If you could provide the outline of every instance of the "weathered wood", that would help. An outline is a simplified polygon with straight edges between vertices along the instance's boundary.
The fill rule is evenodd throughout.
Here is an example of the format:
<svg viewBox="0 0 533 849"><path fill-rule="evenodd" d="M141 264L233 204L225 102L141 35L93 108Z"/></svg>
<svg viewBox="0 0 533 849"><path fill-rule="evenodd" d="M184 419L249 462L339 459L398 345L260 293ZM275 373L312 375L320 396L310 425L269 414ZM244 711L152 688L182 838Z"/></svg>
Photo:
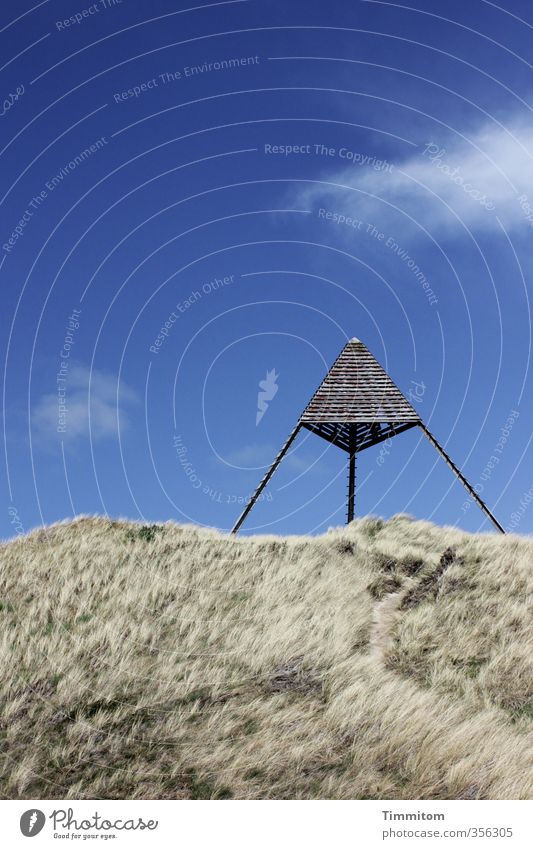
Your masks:
<svg viewBox="0 0 533 849"><path fill-rule="evenodd" d="M348 493L347 516L347 521L348 525L354 519L355 507L355 484L356 464L357 442L357 433L356 428L352 425L350 426L349 443L349 462Z"/></svg>
<svg viewBox="0 0 533 849"><path fill-rule="evenodd" d="M301 417L302 423L311 422L347 422L351 423L390 422L419 422L419 416L389 376L362 342L353 338L345 346L311 399Z"/></svg>
<svg viewBox="0 0 533 849"><path fill-rule="evenodd" d="M505 533L504 529L424 424L415 410L363 343L353 338L344 347L301 415L296 426L260 483L252 498L233 528L231 533L236 533L254 505L301 428L304 427L345 451L349 453L349 472L347 517L349 523L355 515L355 487L356 453L378 444L415 426L420 426L429 440L439 452L479 506L501 532Z"/></svg>

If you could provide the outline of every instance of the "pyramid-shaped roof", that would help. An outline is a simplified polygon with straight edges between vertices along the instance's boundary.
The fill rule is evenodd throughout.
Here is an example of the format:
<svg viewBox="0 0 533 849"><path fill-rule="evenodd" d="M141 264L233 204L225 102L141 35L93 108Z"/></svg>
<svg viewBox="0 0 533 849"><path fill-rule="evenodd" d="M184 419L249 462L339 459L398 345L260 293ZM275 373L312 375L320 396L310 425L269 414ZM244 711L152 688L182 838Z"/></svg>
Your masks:
<svg viewBox="0 0 533 849"><path fill-rule="evenodd" d="M420 422L420 417L375 358L360 340L352 339L345 346L310 401L300 419L301 424L326 422L381 423Z"/></svg>

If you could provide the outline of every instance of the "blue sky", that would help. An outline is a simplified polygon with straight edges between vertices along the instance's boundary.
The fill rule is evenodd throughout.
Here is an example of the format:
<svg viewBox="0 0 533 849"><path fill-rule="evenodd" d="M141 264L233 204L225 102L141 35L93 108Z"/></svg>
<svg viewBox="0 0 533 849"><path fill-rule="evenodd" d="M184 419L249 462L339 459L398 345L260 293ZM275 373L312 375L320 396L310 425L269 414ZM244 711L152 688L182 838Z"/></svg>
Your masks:
<svg viewBox="0 0 533 849"><path fill-rule="evenodd" d="M1 536L6 537L80 513L98 513L150 521L176 520L229 529L346 339L361 338L405 393L505 527L524 534L532 532L530 317L533 223L533 68L529 61L533 16L526 2L417 2L409 7L386 2L278 2L176 3L169 0L76 2L2 3L1 223L3 432ZM359 457L356 513L388 516L402 512L475 531L492 528L417 429ZM305 433L284 462L242 532L318 533L345 521L346 454ZM256 415L263 380L270 399Z"/></svg>

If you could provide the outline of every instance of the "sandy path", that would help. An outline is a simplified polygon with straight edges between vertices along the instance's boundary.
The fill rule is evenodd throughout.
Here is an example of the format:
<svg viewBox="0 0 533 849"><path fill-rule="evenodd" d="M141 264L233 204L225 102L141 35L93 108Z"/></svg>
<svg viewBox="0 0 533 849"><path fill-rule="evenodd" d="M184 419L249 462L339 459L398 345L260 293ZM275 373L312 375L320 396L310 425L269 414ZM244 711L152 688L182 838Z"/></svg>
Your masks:
<svg viewBox="0 0 533 849"><path fill-rule="evenodd" d="M400 616L399 606L406 591L416 585L416 581L408 578L399 590L388 594L374 606L372 626L369 644L370 654L373 658L382 662L387 651L392 647L394 628Z"/></svg>

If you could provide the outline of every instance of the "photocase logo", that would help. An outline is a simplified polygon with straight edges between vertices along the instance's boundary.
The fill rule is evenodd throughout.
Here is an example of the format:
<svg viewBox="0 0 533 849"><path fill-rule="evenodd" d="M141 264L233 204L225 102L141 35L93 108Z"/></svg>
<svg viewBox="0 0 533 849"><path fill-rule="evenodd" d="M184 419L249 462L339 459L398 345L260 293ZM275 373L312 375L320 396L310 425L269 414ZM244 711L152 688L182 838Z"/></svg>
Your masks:
<svg viewBox="0 0 533 849"><path fill-rule="evenodd" d="M416 381L413 379L411 379L411 384L408 395L408 399L412 404L416 404L422 401L425 393L426 387L423 381Z"/></svg>
<svg viewBox="0 0 533 849"><path fill-rule="evenodd" d="M279 388L276 382L279 376L273 368L272 370L267 371L265 379L259 381L259 387L261 391L258 392L257 403L256 426L258 425L269 406L268 402L272 401L276 394Z"/></svg>
<svg viewBox="0 0 533 849"><path fill-rule="evenodd" d="M20 819L20 828L23 835L28 837L32 837L40 833L44 826L46 821L45 813L38 809L30 809L23 813Z"/></svg>

